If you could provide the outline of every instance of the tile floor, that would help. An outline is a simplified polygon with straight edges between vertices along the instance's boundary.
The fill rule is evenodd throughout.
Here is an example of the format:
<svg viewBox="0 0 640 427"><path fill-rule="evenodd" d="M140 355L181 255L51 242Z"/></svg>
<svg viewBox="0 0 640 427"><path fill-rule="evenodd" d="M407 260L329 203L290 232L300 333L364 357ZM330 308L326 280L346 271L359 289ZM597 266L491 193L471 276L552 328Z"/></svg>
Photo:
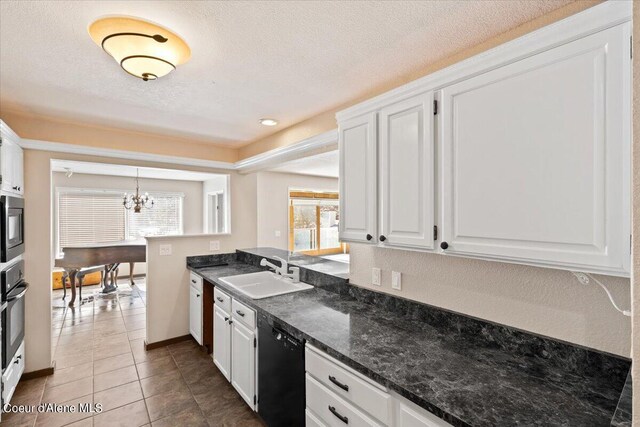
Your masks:
<svg viewBox="0 0 640 427"><path fill-rule="evenodd" d="M20 382L11 403L22 405L37 405L42 402L66 404L89 403L102 404L102 413L66 413L2 414L2 426L121 426L132 427L148 425L157 426L264 426L259 418L244 402L219 372L208 355L202 352L192 340L149 351L144 350L146 315L146 286L139 278L133 288L125 281L120 281L118 292L108 295L100 295L98 286L83 288L85 302L79 307L67 308L62 298L62 290L53 292L52 344L56 370L52 376Z"/></svg>

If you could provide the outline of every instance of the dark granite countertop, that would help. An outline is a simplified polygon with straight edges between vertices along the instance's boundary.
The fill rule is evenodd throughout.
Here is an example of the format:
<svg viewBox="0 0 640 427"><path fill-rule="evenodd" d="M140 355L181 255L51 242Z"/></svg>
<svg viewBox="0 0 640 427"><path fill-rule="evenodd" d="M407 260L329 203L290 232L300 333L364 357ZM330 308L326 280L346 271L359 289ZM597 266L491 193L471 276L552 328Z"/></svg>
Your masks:
<svg viewBox="0 0 640 427"><path fill-rule="evenodd" d="M594 363L593 374L581 375L535 357L528 357L508 351L502 346L480 345L480 337L457 334L348 296L319 288L258 300L251 299L219 281L220 277L259 271L263 268L238 261L232 253L224 259L229 265L207 268L204 258L188 267L208 281L257 310L258 314L271 318L296 337L304 339L365 375L393 390L452 424L458 426L610 426L625 381L616 382L625 363L600 366L600 361ZM268 255L254 249L255 255Z"/></svg>
<svg viewBox="0 0 640 427"><path fill-rule="evenodd" d="M611 424L612 427L631 427L632 423L632 380L631 373L629 373L622 392L619 401L614 417Z"/></svg>

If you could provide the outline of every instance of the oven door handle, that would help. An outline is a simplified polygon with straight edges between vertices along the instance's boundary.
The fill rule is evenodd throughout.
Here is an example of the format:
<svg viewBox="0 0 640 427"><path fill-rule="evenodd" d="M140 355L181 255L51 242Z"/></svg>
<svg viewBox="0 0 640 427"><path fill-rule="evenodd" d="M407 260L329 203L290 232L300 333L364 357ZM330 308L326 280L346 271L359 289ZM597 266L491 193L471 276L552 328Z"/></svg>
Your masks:
<svg viewBox="0 0 640 427"><path fill-rule="evenodd" d="M24 286L24 290L22 291L18 294L14 296L11 296L7 298L7 302L11 302L18 299L22 298L26 293L28 289L30 283L24 282L20 285L23 286Z"/></svg>

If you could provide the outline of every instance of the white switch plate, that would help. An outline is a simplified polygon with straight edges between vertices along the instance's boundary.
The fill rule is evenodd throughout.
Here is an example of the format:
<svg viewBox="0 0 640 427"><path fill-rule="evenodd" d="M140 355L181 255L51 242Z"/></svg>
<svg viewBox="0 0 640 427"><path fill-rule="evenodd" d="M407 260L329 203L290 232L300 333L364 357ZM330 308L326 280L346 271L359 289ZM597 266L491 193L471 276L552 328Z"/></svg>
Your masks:
<svg viewBox="0 0 640 427"><path fill-rule="evenodd" d="M380 268L372 268L372 284L377 286L381 286L381 272Z"/></svg>
<svg viewBox="0 0 640 427"><path fill-rule="evenodd" d="M214 241L210 241L209 250L212 251L216 251L220 250L220 241L216 240Z"/></svg>
<svg viewBox="0 0 640 427"><path fill-rule="evenodd" d="M172 245L170 244L163 244L159 245L159 255L162 256L170 256L172 253Z"/></svg>
<svg viewBox="0 0 640 427"><path fill-rule="evenodd" d="M279 230L275 230L274 234L276 238L277 237L280 237L281 235L281 231Z"/></svg>
<svg viewBox="0 0 640 427"><path fill-rule="evenodd" d="M401 277L402 273L400 272L392 271L392 288L397 290L401 290Z"/></svg>

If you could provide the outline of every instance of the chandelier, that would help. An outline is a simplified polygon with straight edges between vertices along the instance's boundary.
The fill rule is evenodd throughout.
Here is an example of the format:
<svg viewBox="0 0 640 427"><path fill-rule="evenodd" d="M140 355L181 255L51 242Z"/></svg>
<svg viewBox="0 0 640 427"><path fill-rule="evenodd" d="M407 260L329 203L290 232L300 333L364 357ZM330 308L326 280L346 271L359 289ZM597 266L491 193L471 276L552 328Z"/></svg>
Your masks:
<svg viewBox="0 0 640 427"><path fill-rule="evenodd" d="M141 195L139 189L139 169L137 169L136 180L136 187L135 194L124 193L123 204L126 209L133 209L135 213L140 213L143 208L152 208L155 202L153 198L149 196L145 191L144 195Z"/></svg>

